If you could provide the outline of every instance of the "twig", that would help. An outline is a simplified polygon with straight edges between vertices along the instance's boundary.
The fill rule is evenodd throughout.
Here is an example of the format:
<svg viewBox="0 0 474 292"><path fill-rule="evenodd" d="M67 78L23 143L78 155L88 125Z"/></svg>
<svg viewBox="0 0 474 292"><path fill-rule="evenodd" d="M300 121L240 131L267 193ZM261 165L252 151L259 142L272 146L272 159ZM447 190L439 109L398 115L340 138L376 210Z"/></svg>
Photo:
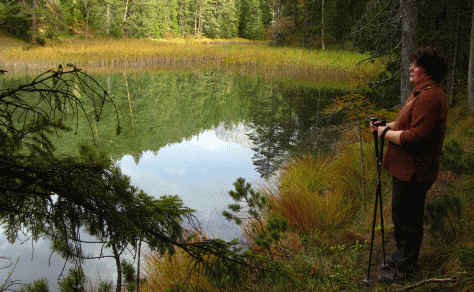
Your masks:
<svg viewBox="0 0 474 292"><path fill-rule="evenodd" d="M411 290L429 283L448 283L455 282L458 280L455 278L442 278L440 279L434 278L430 279L426 279L418 282L413 285L408 286L400 289L395 290L395 292L399 292Z"/></svg>

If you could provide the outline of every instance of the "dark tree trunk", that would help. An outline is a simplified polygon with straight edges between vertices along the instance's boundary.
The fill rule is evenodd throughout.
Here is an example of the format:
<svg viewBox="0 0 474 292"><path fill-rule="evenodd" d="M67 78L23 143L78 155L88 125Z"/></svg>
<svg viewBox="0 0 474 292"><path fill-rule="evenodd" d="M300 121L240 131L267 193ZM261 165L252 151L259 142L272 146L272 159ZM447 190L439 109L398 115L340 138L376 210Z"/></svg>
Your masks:
<svg viewBox="0 0 474 292"><path fill-rule="evenodd" d="M456 22L456 30L455 32L456 36L455 38L453 50L451 64L452 65L448 82L448 106L452 106L454 102L455 77L457 65L457 60L459 44L460 22L460 12L458 8L455 9L456 13L455 13L457 21Z"/></svg>
<svg viewBox="0 0 474 292"><path fill-rule="evenodd" d="M137 292L139 292L140 284L140 267L141 249L141 245L142 241L140 238L138 246L137 265L137 271L136 286Z"/></svg>
<svg viewBox="0 0 474 292"><path fill-rule="evenodd" d="M472 17L471 32L471 41L470 54L468 80L468 95L469 107L471 112L474 112L474 84L473 80L474 68L474 38L474 8L473 11Z"/></svg>
<svg viewBox="0 0 474 292"><path fill-rule="evenodd" d="M321 13L322 16L321 21L321 42L322 50L324 50L326 49L325 40L325 0L322 0Z"/></svg>
<svg viewBox="0 0 474 292"><path fill-rule="evenodd" d="M121 292L122 280L122 269L120 259L120 253L115 245L112 245L112 250L114 255L115 263L116 261L117 273L116 288L116 292Z"/></svg>
<svg viewBox="0 0 474 292"><path fill-rule="evenodd" d="M411 90L411 86L409 82L409 67L411 62L408 55L416 49L416 39L417 17L417 13L416 0L400 0L400 10L401 26L402 30L401 39L402 44L401 53L401 64L400 68L401 72L400 81L401 79L400 88L400 97L401 105L405 103Z"/></svg>

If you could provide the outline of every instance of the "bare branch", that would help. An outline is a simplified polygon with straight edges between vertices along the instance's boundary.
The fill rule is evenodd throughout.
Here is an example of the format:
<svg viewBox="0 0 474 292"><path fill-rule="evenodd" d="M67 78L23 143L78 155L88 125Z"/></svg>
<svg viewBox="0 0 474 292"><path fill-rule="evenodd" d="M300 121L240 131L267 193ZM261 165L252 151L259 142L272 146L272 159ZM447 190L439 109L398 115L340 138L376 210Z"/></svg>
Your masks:
<svg viewBox="0 0 474 292"><path fill-rule="evenodd" d="M433 278L431 279L426 279L418 282L412 285L400 289L394 290L397 292L408 291L422 286L431 283L452 283L457 281L457 279L455 278L440 278L442 279L437 278Z"/></svg>

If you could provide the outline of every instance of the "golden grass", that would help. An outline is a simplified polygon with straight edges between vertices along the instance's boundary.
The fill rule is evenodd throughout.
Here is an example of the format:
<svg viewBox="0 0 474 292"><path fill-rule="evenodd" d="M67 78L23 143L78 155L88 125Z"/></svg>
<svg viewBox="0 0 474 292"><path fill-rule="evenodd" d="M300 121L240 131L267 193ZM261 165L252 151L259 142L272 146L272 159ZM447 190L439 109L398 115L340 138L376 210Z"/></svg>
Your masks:
<svg viewBox="0 0 474 292"><path fill-rule="evenodd" d="M237 39L225 40L187 39L148 40L126 39L97 39L88 41L70 39L53 42L43 47L33 47L17 46L6 50L0 56L0 61L7 70L15 72L28 71L40 71L53 68L60 64L72 63L91 72L143 71L176 68L189 70L195 68L215 68L238 71L244 73L255 72L264 77L276 76L283 79L299 80L303 82L313 83L342 82L351 80L355 72L360 70L370 72L380 70L380 64L366 63L362 66L355 66L360 60L368 56L359 53L339 50L328 51L269 46L266 42Z"/></svg>
<svg viewBox="0 0 474 292"><path fill-rule="evenodd" d="M7 33L0 30L0 54L6 52L6 51L21 47L25 47L29 45L29 44L21 40L19 40L13 37Z"/></svg>
<svg viewBox="0 0 474 292"><path fill-rule="evenodd" d="M146 281L140 289L141 292L155 292L178 291L206 291L210 292L218 290L212 286L207 278L194 268L196 263L192 257L181 249L177 249L174 255L166 254L162 256L153 252L145 256L145 275ZM199 240L203 238L199 236L194 240Z"/></svg>
<svg viewBox="0 0 474 292"><path fill-rule="evenodd" d="M270 194L272 202L272 213L282 216L288 219L289 224L299 232L304 233L310 233L316 229L325 232L341 226L348 222L352 212L352 207L351 200L346 197L344 192L338 191L332 187L333 178L329 170L329 160L308 155L302 158L298 158L281 171L278 192Z"/></svg>

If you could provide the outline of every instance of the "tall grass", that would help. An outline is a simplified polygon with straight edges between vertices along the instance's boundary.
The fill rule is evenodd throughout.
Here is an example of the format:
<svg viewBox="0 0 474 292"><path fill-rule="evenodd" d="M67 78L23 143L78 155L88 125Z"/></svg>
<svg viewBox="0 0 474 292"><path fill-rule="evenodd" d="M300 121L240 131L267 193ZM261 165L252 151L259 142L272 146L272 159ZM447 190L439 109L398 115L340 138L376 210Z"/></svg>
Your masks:
<svg viewBox="0 0 474 292"><path fill-rule="evenodd" d="M323 232L333 231L353 221L354 216L362 205L362 180L368 180L369 194L374 190L375 165L373 149L370 145L364 144L365 171L360 170L360 150L358 142L346 145L344 150L333 157L316 157L312 155L306 155L295 159L280 171L277 191L269 192L272 202L272 213L282 216L288 219L290 225L303 234L317 230Z"/></svg>
<svg viewBox="0 0 474 292"><path fill-rule="evenodd" d="M116 40L112 39L102 40L97 39L88 41L70 40L53 43L43 47L38 46L34 47L17 46L6 50L0 56L0 61L7 70L17 72L26 71L40 71L54 67L58 64L72 63L89 71L143 71L170 68L205 68L209 67L244 72L257 72L264 77L273 76L294 80L319 83L334 80L341 82L350 80L356 70L362 69L368 71L380 70L380 64L366 64L362 67L356 66L359 61L368 55L348 51L308 50L299 48L277 47L270 46L266 43L238 39L234 40L134 40L128 39Z"/></svg>
<svg viewBox="0 0 474 292"><path fill-rule="evenodd" d="M162 255L152 252L146 255L145 260L145 276L146 280L140 289L141 292L196 291L206 291L210 292L217 291L211 284L211 283L196 267L195 259L181 249L177 249L173 255L168 254ZM198 240L203 239L202 236L198 236L193 240Z"/></svg>

